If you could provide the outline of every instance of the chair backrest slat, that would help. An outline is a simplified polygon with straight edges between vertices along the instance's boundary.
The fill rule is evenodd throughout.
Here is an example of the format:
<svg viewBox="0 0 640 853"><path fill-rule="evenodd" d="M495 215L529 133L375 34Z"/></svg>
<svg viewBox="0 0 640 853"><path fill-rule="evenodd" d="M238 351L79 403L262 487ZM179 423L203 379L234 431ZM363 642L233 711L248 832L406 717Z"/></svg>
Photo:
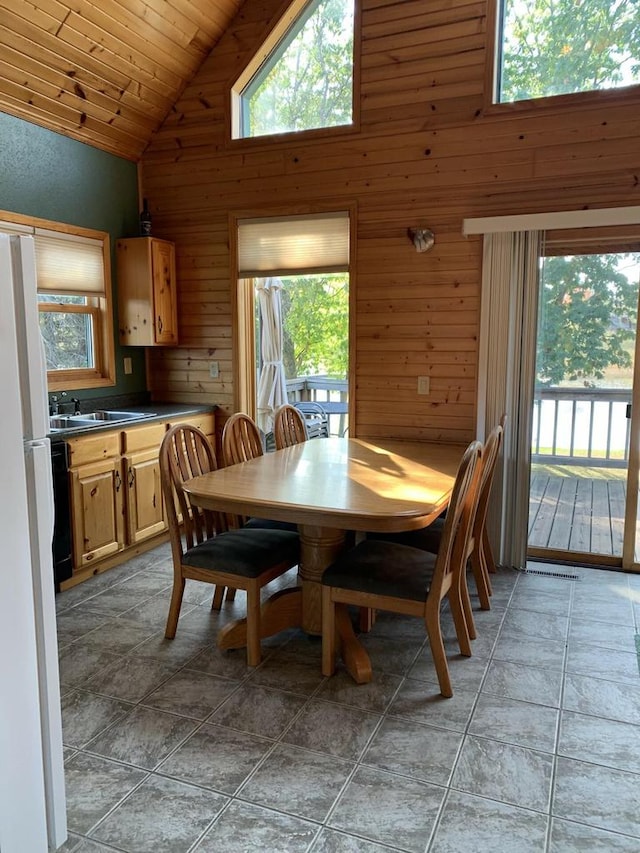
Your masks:
<svg viewBox="0 0 640 853"><path fill-rule="evenodd" d="M489 503L489 499L495 471L504 432L503 425L506 416L503 415L500 423L489 434L483 448L482 463L482 469L480 478L478 502L477 509L473 524L473 530L472 534L478 547L480 546L481 538L486 521Z"/></svg>
<svg viewBox="0 0 640 853"><path fill-rule="evenodd" d="M274 419L274 434L276 449L282 449L306 441L308 436L304 418L298 409L289 404L285 404L276 411Z"/></svg>
<svg viewBox="0 0 640 853"><path fill-rule="evenodd" d="M176 425L167 432L161 445L159 458L162 489L164 497L174 558L180 559L182 554L182 544L179 515L182 520L187 550L226 529L226 522L223 514L200 508L192 505L187 494L182 487L185 481L217 469L215 454L204 433L196 427L185 425Z"/></svg>
<svg viewBox="0 0 640 853"><path fill-rule="evenodd" d="M229 418L225 424L222 439L222 445L223 457L225 466L247 461L262 455L264 451L259 429L251 417L244 413L236 413Z"/></svg>
<svg viewBox="0 0 640 853"><path fill-rule="evenodd" d="M468 446L459 465L445 520L429 595L437 595L440 600L445 596L451 586L453 575L460 570L461 563L466 563L469 541L477 503L482 450L482 443L474 440Z"/></svg>

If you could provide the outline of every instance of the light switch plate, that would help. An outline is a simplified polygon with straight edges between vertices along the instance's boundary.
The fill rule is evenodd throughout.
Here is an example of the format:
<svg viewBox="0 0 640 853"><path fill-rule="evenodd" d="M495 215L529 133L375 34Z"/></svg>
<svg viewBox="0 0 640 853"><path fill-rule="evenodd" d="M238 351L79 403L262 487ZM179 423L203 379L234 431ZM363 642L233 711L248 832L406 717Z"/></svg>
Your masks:
<svg viewBox="0 0 640 853"><path fill-rule="evenodd" d="M418 384L417 393L420 395L428 395L430 392L430 376L418 376Z"/></svg>
<svg viewBox="0 0 640 853"><path fill-rule="evenodd" d="M132 374L132 361L131 357L124 357L123 361L124 363L124 373L127 375Z"/></svg>
<svg viewBox="0 0 640 853"><path fill-rule="evenodd" d="M219 378L219 363L216 361L210 361L209 364L209 374L210 378Z"/></svg>

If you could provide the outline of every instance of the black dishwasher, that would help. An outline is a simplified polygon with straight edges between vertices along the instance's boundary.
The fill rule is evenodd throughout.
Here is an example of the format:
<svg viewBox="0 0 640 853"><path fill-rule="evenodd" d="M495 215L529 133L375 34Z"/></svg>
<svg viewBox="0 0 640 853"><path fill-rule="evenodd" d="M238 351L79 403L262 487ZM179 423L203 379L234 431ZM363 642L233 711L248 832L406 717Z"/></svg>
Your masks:
<svg viewBox="0 0 640 853"><path fill-rule="evenodd" d="M55 587L58 592L60 583L72 576L72 549L70 499L68 472L68 448L66 442L51 442L51 453L54 499L53 559Z"/></svg>

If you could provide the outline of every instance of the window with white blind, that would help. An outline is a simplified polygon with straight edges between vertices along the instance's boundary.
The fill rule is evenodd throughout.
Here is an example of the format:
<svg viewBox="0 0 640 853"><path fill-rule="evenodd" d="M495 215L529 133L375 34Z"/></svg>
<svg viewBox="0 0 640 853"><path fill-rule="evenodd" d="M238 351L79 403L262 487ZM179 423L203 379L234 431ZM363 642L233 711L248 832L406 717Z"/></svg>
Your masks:
<svg viewBox="0 0 640 853"><path fill-rule="evenodd" d="M0 232L29 235L34 238L40 323L47 363L49 390L63 390L111 385L115 384L115 371L110 271L109 237L107 233L65 226L56 227L56 223L30 220L20 217L18 221L0 221Z"/></svg>
<svg viewBox="0 0 640 853"><path fill-rule="evenodd" d="M339 401L346 405L349 373L350 237L354 211L339 210L314 214L237 219L237 343L238 387L237 408L257 418L261 427L267 432L277 403L282 401L282 383L294 396L288 402L298 401L298 394L313 393L315 401ZM277 376L278 394L268 383L270 371ZM313 392L301 391L311 379L313 383ZM270 316L272 312L277 319L276 325ZM271 295L268 300L265 295L267 288Z"/></svg>

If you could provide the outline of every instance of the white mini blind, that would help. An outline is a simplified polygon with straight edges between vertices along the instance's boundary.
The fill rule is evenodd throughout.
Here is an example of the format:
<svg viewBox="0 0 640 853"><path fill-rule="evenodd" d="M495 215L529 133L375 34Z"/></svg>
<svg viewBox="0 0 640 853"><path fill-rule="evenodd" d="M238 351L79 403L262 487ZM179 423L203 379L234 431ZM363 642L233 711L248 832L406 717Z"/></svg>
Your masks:
<svg viewBox="0 0 640 853"><path fill-rule="evenodd" d="M26 225L8 221L0 220L0 233L14 235L33 235L34 231L33 227Z"/></svg>
<svg viewBox="0 0 640 853"><path fill-rule="evenodd" d="M35 228L35 239L37 282L37 291L67 295L79 295L104 296L106 292L103 249L103 244L101 240Z"/></svg>
<svg viewBox="0 0 640 853"><path fill-rule="evenodd" d="M238 270L240 278L263 277L267 275L281 275L320 272L347 271L349 263L349 214L345 211L313 215L239 220L238 225Z"/></svg>

